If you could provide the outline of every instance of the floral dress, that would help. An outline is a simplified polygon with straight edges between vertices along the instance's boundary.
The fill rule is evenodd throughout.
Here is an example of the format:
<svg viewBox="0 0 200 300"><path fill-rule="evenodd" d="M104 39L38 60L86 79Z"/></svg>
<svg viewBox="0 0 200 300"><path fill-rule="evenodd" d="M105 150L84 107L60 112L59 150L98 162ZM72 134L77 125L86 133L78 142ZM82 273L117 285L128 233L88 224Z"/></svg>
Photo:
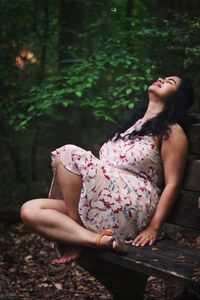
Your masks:
<svg viewBox="0 0 200 300"><path fill-rule="evenodd" d="M54 175L49 194L49 198L60 199L64 198L57 182L56 176L55 159L57 155L66 169L82 177L82 186L78 210L82 221L86 228L94 232L98 232L104 229L112 229L124 239L129 240L134 238L143 228L147 226L153 215L158 204L162 189L163 179L163 166L158 146L152 136L138 136L133 140L129 140L125 135L140 128L144 121L143 119L139 119L136 123L121 135L125 139L120 139L115 142L111 139L102 145L99 152L99 159L90 152L83 149L77 146L69 144L61 147L52 152L52 164Z"/></svg>

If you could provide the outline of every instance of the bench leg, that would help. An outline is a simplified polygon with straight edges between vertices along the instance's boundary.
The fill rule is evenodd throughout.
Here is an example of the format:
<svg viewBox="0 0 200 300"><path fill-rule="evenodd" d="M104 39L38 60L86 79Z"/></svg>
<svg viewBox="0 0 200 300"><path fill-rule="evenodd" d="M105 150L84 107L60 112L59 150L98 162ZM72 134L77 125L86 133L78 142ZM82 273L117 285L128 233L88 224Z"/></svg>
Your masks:
<svg viewBox="0 0 200 300"><path fill-rule="evenodd" d="M179 299L182 300L200 300L200 287L193 287L191 288L185 288L183 293Z"/></svg>
<svg viewBox="0 0 200 300"><path fill-rule="evenodd" d="M82 267L99 280L113 295L113 300L143 300L143 294L145 289L148 276L128 269L100 259L92 257L88 257L85 255L80 258L78 262L80 265Z"/></svg>

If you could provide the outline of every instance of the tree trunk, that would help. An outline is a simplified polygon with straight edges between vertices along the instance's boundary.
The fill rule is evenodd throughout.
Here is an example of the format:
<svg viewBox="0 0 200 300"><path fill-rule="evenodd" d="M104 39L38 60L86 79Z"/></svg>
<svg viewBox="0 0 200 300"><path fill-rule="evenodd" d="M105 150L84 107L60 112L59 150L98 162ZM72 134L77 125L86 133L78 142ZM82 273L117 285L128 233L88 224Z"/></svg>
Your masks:
<svg viewBox="0 0 200 300"><path fill-rule="evenodd" d="M128 17L132 17L133 13L133 0L127 0L126 5L126 15L127 19Z"/></svg>
<svg viewBox="0 0 200 300"><path fill-rule="evenodd" d="M46 57L47 49L47 44L49 28L49 7L48 0L43 0L42 3L37 0L34 1L33 12L33 18L32 16L33 22L33 29L40 40L41 44L41 48L40 65L38 77L38 81L39 83L43 81L45 74ZM42 9L44 13L44 20L43 24L44 24L42 34L38 29L38 22L37 18L38 8L39 4L42 5Z"/></svg>
<svg viewBox="0 0 200 300"><path fill-rule="evenodd" d="M44 16L44 26L42 38L42 43L41 56L41 60L40 77L40 81L43 81L45 73L46 57L47 47L47 43L49 27L49 15L48 0L43 0Z"/></svg>
<svg viewBox="0 0 200 300"><path fill-rule="evenodd" d="M73 46L74 44L77 48L77 46L81 48L81 45L80 40L76 34L82 32L82 23L84 12L84 3L71 3L73 2L68 3L68 2L64 0L60 0L60 28L59 48L59 52L58 63L60 68L67 66L74 63L74 58L69 52L67 49L68 46Z"/></svg>

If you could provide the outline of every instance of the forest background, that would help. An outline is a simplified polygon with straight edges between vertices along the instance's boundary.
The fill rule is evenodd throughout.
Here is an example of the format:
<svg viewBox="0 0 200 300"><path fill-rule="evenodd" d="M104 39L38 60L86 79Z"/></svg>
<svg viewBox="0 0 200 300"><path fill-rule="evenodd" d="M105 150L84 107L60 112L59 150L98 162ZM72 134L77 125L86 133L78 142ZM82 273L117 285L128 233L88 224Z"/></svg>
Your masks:
<svg viewBox="0 0 200 300"><path fill-rule="evenodd" d="M98 150L109 134L121 119L125 118L145 95L148 85L157 78L181 73L186 74L192 79L196 94L196 102L192 112L199 112L200 86L200 9L198 1L150 0L104 0L98 1L86 0L78 1L24 0L12 1L0 0L0 7L0 137L0 168L1 172L0 189L0 220L16 221L19 217L18 208L25 200L41 197L47 197L52 175L50 152L65 144L74 144L91 151L98 156Z"/></svg>

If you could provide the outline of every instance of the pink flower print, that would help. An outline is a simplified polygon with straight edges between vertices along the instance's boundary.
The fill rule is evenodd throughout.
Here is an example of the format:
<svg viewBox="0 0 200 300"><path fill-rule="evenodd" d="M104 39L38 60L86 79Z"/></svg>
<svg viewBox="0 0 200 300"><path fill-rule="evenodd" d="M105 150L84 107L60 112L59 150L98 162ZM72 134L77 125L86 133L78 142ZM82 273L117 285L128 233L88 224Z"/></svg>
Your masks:
<svg viewBox="0 0 200 300"><path fill-rule="evenodd" d="M89 177L90 179L95 178L96 178L97 172L97 167L93 168L92 167L89 171Z"/></svg>
<svg viewBox="0 0 200 300"><path fill-rule="evenodd" d="M110 176L107 171L109 171L104 167L106 166L102 166L102 168L103 174L106 179L110 180L111 177ZM112 174L112 173L111 172L111 174Z"/></svg>

